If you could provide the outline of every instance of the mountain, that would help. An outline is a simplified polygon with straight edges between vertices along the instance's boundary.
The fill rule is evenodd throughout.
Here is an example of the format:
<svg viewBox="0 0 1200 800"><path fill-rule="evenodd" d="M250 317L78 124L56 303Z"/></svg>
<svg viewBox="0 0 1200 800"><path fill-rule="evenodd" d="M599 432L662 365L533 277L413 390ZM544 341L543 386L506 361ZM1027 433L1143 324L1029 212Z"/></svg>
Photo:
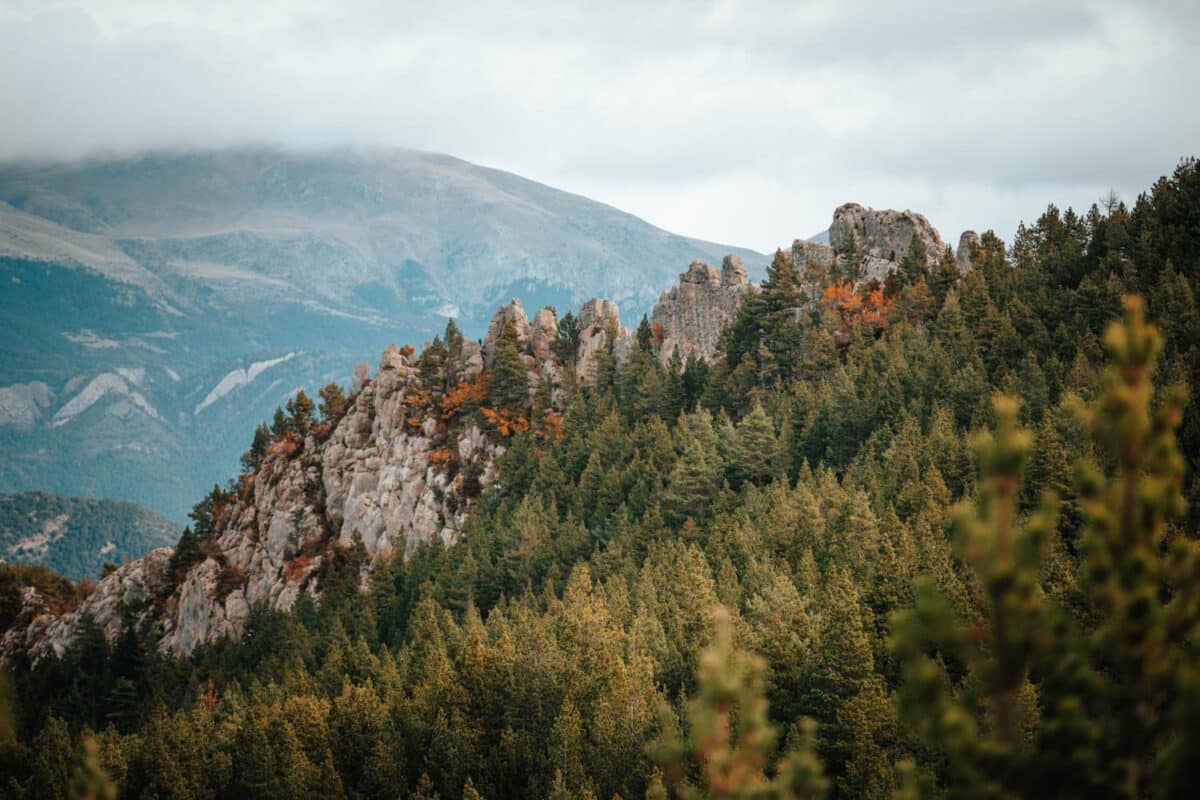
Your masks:
<svg viewBox="0 0 1200 800"><path fill-rule="evenodd" d="M570 308L597 294L621 302L631 323L648 311L660 290L690 261L738 254L757 275L767 260L758 253L674 235L614 208L512 175L442 155L402 150L285 153L267 149L195 153L170 153L69 164L0 164L0 445L9 456L0 467L0 490L43 488L74 495L123 497L179 519L208 486L232 472L254 426L297 390L347 380L355 364L372 358L389 343L428 341L454 316L468 336L480 337L492 308L518 294L534 308L548 303Z"/></svg>
<svg viewBox="0 0 1200 800"><path fill-rule="evenodd" d="M1200 314L1191 288L1200 272L1200 172L1192 162L1127 208L1080 216L1051 207L1009 247L987 230L962 265L921 215L845 204L835 212L830 246L797 240L803 275L782 255L765 285L751 289L736 260L693 264L636 333L621 327L614 302L590 299L571 317L509 301L493 317L482 345L452 334L421 352L389 345L375 374L343 397L328 392L320 418L298 406L254 452L229 490L216 487L196 508L194 531L80 589L40 568L0 567L0 654L14 689L19 746L0 749L14 797L66 796L74 775L129 795L404 797L662 797L679 776L700 776L696 794L745 789L778 796L887 798L915 775L930 796L1147 796L1193 796L1190 691L1200 667L1194 646L1200 581L1200 403ZM740 726L736 744L710 734L733 720ZM661 358L672 341L698 359Z"/></svg>
<svg viewBox="0 0 1200 800"><path fill-rule="evenodd" d="M100 576L104 562L118 563L139 557L156 548L175 545L181 528L160 515L128 501L81 499L40 492L25 492L0 496L0 563L39 564L75 580L88 576Z"/></svg>

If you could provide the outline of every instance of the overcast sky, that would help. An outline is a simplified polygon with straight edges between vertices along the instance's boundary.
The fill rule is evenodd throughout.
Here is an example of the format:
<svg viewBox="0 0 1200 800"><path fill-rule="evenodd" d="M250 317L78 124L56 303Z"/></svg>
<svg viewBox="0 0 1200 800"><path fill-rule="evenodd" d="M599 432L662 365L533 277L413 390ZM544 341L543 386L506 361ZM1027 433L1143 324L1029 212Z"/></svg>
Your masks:
<svg viewBox="0 0 1200 800"><path fill-rule="evenodd" d="M1057 0L858 2L728 2L621 0L471 3L376 1L117 0L79 4L0 0L0 157L74 157L97 152L252 143L304 148L343 145L397 145L445 152L602 200L676 232L767 250L826 228L834 207L845 201L922 211L952 243L963 228L994 229L1006 238L1049 203L1087 207L1112 187L1128 201L1186 155L1200 155L1200 1L1088 2Z"/></svg>

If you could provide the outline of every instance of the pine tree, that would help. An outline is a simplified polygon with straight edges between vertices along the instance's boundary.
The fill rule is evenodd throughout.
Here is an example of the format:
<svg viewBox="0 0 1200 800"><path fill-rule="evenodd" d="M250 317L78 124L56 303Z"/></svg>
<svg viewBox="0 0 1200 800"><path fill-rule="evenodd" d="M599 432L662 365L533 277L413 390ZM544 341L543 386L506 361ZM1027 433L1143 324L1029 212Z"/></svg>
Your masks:
<svg viewBox="0 0 1200 800"><path fill-rule="evenodd" d="M118 790L101 765L99 759L99 746L94 737L87 735L81 744L82 756L73 772L70 795L73 800L116 800Z"/></svg>
<svg viewBox="0 0 1200 800"><path fill-rule="evenodd" d="M671 473L663 499L664 514L672 524L679 525L689 518L703 520L707 518L711 510L711 502L719 490L718 480L719 466L714 448L706 448L699 442L692 442L681 455Z"/></svg>
<svg viewBox="0 0 1200 800"><path fill-rule="evenodd" d="M270 445L273 437L270 427L263 423L256 428L250 449L241 456L241 463L244 473L250 474L256 472L260 467Z"/></svg>
<svg viewBox="0 0 1200 800"><path fill-rule="evenodd" d="M1083 586L1101 624L1088 638L1088 652L1094 668L1102 668L1107 711L1101 728L1106 736L1099 753L1106 776L1119 795L1142 797L1153 787L1172 796L1174 785L1191 782L1188 767L1200 754L1200 741L1195 736L1193 715L1200 692L1200 660L1191 644L1200 629L1200 551L1194 539L1172 534L1169 523L1183 515L1183 463L1173 433L1181 420L1182 394L1170 392L1158 408L1154 408L1153 366L1163 344L1158 330L1145 322L1141 298L1125 298L1126 322L1111 324L1104 339L1113 361L1105 371L1103 392L1085 418L1098 442L1115 461L1115 473L1107 479L1095 464L1084 462L1078 474L1086 527L1083 542Z"/></svg>
<svg viewBox="0 0 1200 800"><path fill-rule="evenodd" d="M918 283L928 281L929 277L928 260L928 251L923 239L918 234L914 233L900 265L899 275L901 286L912 286Z"/></svg>
<svg viewBox="0 0 1200 800"><path fill-rule="evenodd" d="M32 762L31 789L35 792L34 796L48 800L67 800L70 796L71 774L75 759L71 739L66 725L61 719L50 715L33 745Z"/></svg>
<svg viewBox="0 0 1200 800"><path fill-rule="evenodd" d="M516 328L509 322L496 342L496 350L493 362L490 389L498 407L512 413L522 412L529 403L529 377L518 349L518 338Z"/></svg>
<svg viewBox="0 0 1200 800"><path fill-rule="evenodd" d="M827 785L813 750L811 724L804 723L800 740L775 765L773 778L766 771L775 748L777 732L768 719L763 680L765 665L761 658L734 648L730 615L723 608L716 612L716 632L712 643L700 656L697 693L687 709L688 732L686 738L680 738L670 721L664 723L664 735L651 750L675 796L684 800L705 798L737 800L756 798L761 800L823 797ZM646 797L661 797L666 794L661 782L653 780Z"/></svg>
<svg viewBox="0 0 1200 800"><path fill-rule="evenodd" d="M653 331L647 318L644 314L635 333L635 339L641 352L648 353L652 352Z"/></svg>
<svg viewBox="0 0 1200 800"><path fill-rule="evenodd" d="M288 400L287 409L291 416L290 428L303 435L307 433L312 422L315 405L303 390L299 390L294 400Z"/></svg>
<svg viewBox="0 0 1200 800"><path fill-rule="evenodd" d="M983 478L978 506L962 505L955 518L958 551L978 576L986 602L987 617L965 625L956 619L953 608L928 578L918 584L916 609L896 616L893 647L903 664L904 686L900 696L900 713L923 740L947 755L945 781L954 794L965 797L1018 797L1031 753L1024 733L1029 709L1020 700L1027 686L1034 649L1047 640L1050 625L1040 594L1040 572L1043 549L1053 525L1053 507L1048 504L1023 527L1018 527L1016 500L1021 472L1032 442L1030 434L1017 427L1017 401L999 396L994 403L997 420L996 433L978 436L975 444ZM943 669L927 653L926 642L944 657L965 666L967 683L955 690Z"/></svg>
<svg viewBox="0 0 1200 800"><path fill-rule="evenodd" d="M192 531L190 527L185 527L169 561L169 569L172 575L178 579L195 563L202 559L203 555L200 546L200 540Z"/></svg>
<svg viewBox="0 0 1200 800"><path fill-rule="evenodd" d="M950 292L958 282L960 275L958 263L952 251L947 247L942 254L940 259L929 278L929 283L935 302L935 312L941 308Z"/></svg>
<svg viewBox="0 0 1200 800"><path fill-rule="evenodd" d="M558 336L553 346L554 351L562 364L573 364L578 354L580 333L577 320L569 310L558 322Z"/></svg>
<svg viewBox="0 0 1200 800"><path fill-rule="evenodd" d="M270 429L273 437L277 439L282 437L286 434L290 427L288 418L282 408L277 407L274 413Z"/></svg>

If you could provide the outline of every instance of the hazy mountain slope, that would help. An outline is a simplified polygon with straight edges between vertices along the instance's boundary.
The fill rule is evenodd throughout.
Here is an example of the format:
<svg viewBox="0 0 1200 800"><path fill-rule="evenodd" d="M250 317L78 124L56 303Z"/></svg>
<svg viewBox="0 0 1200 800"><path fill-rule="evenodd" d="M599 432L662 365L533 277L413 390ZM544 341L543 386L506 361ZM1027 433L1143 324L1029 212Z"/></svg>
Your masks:
<svg viewBox="0 0 1200 800"><path fill-rule="evenodd" d="M154 548L175 545L181 529L162 516L128 501L78 499L40 492L0 495L0 563L40 564L74 579L99 575L105 560L116 563L140 557Z"/></svg>
<svg viewBox="0 0 1200 800"><path fill-rule="evenodd" d="M372 360L388 342L420 342L438 333L453 314L469 336L481 336L491 309L518 293L533 308L549 302L570 308L595 295L618 300L627 324L634 324L695 257L717 264L726 252L741 254L754 277L768 260L759 254L669 234L617 209L511 175L444 156L407 151L288 154L264 150L242 150L42 165L0 164L0 445L9 456L0 466L0 490L49 489L67 494L126 497L182 520L185 510L215 481L230 475L254 425L299 388L346 380L355 363Z"/></svg>

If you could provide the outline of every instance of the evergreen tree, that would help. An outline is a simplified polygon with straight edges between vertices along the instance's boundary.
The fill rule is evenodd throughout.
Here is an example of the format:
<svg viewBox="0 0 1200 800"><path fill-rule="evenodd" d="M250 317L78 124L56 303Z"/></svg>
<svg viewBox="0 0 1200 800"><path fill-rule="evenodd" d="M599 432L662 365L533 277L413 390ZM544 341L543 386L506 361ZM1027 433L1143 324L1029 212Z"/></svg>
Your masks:
<svg viewBox="0 0 1200 800"><path fill-rule="evenodd" d="M274 413L271 428L272 436L277 439L283 437L290 428L289 421L282 408L277 407Z"/></svg>
<svg viewBox="0 0 1200 800"><path fill-rule="evenodd" d="M200 539L192 531L190 527L185 527L169 561L169 569L172 575L178 579L194 564L201 560L203 556L200 546Z"/></svg>
<svg viewBox="0 0 1200 800"><path fill-rule="evenodd" d="M289 423L289 427L302 435L306 434L312 422L315 405L303 390L300 390L294 399L288 401L287 408L291 418Z"/></svg>
<svg viewBox="0 0 1200 800"><path fill-rule="evenodd" d="M270 445L273 437L271 429L263 422L256 428L250 449L241 456L241 463L244 473L251 474L259 469Z"/></svg>
<svg viewBox="0 0 1200 800"><path fill-rule="evenodd" d="M979 436L976 447L983 479L978 509L965 504L955 517L959 551L978 576L985 597L987 618L965 625L956 620L954 609L927 578L918 585L916 609L896 617L895 648L904 664L905 685L900 697L900 712L922 739L946 754L944 781L954 794L966 797L1023 796L1022 784L1033 755L1026 734L1032 711L1022 697L1027 693L1034 648L1049 640L1049 619L1040 595L1040 569L1044 546L1054 519L1049 504L1022 529L1017 526L1016 498L1022 469L1033 438L1017 426L1017 401L1001 396L994 403L997 420L996 434ZM943 658L965 666L967 684L954 690L946 674L925 650L928 641Z"/></svg>
<svg viewBox="0 0 1200 800"><path fill-rule="evenodd" d="M950 248L947 246L929 278L930 288L935 301L935 309L939 311L951 289L955 287L960 277L958 262Z"/></svg>
<svg viewBox="0 0 1200 800"><path fill-rule="evenodd" d="M774 777L767 776L768 761L774 752L777 733L768 720L763 683L763 659L735 649L728 614L722 610L717 617L716 635L710 647L700 657L697 697L688 705L686 739L680 738L669 721L663 726L665 733L653 750L676 797L689 800L703 798L822 798L827 785L819 764L812 752L811 727L805 726L805 732L797 745L775 764ZM666 796L661 780L654 781L646 797ZM690 761L699 777L697 782L688 766Z"/></svg>
<svg viewBox="0 0 1200 800"><path fill-rule="evenodd" d="M333 421L338 419L344 414L346 406L346 397L344 391L338 383L330 383L319 390L320 403L319 408L322 420Z"/></svg>
<svg viewBox="0 0 1200 800"><path fill-rule="evenodd" d="M900 264L899 275L901 286L910 286L929 281L928 252L923 239L915 232Z"/></svg>
<svg viewBox="0 0 1200 800"><path fill-rule="evenodd" d="M518 339L515 327L510 322L505 327L497 342L492 366L491 391L498 407L513 412L523 411L529 403L529 377L518 349Z"/></svg>

